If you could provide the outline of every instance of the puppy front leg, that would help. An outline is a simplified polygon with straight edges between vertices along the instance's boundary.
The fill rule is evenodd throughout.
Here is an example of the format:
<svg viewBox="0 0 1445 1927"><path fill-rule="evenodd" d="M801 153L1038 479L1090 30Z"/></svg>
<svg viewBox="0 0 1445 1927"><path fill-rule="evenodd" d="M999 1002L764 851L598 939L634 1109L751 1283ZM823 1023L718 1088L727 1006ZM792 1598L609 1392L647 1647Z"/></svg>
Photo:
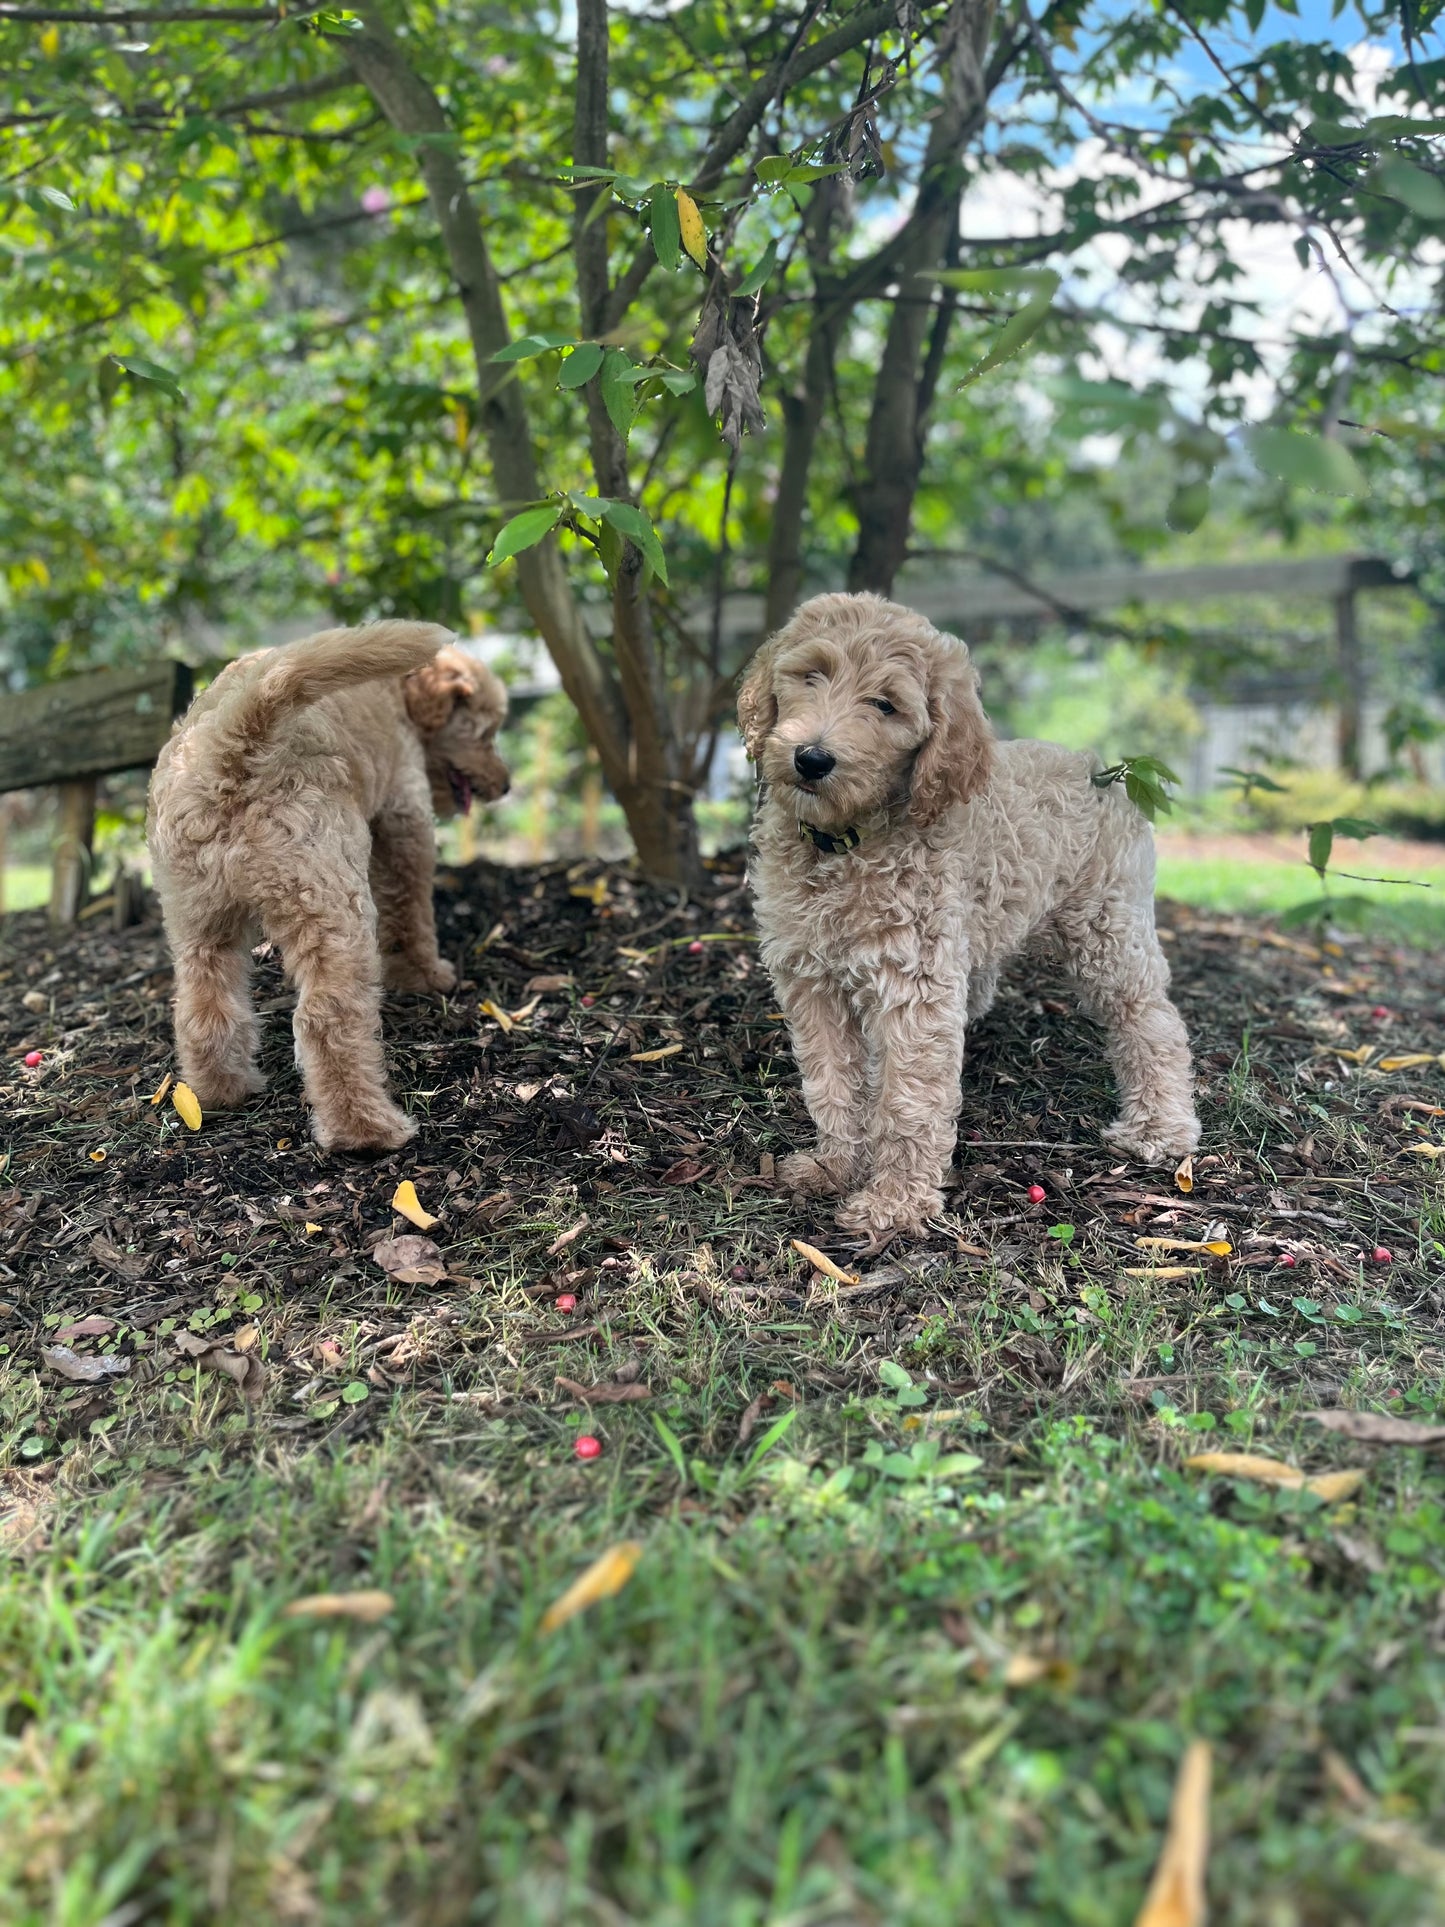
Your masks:
<svg viewBox="0 0 1445 1927"><path fill-rule="evenodd" d="M371 824L370 887L378 918L378 938L384 982L389 989L447 992L456 986L456 970L439 956L434 919L433 890L435 847L431 820L398 809L381 813Z"/></svg>
<svg viewBox="0 0 1445 1927"><path fill-rule="evenodd" d="M959 979L940 982L917 980L899 986L895 996L875 1007L865 1019L865 1030L875 1069L874 1106L870 1120L871 1179L843 1205L838 1222L875 1240L899 1233L919 1235L943 1207L941 1184L952 1154L960 1105L968 985Z"/></svg>
<svg viewBox="0 0 1445 1927"><path fill-rule="evenodd" d="M779 1178L789 1189L809 1195L836 1195L863 1176L866 1143L865 1096L867 1062L861 1031L849 1001L834 984L815 978L789 978L781 971L775 976L775 987L785 1014L802 1079L804 1098L818 1134L815 1149L786 1156L779 1168Z"/></svg>

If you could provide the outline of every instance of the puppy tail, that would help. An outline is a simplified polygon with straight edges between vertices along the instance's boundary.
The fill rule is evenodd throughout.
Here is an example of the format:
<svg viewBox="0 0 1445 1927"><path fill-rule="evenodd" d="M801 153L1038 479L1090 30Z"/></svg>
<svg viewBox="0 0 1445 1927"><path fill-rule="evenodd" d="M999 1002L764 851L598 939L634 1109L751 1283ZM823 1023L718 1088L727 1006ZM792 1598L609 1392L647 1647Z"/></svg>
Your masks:
<svg viewBox="0 0 1445 1927"><path fill-rule="evenodd" d="M391 619L363 627L331 629L255 657L255 673L236 680L231 690L219 684L213 724L231 760L241 764L265 742L281 717L338 690L374 680L400 678L432 661L438 650L455 640L452 632L437 624Z"/></svg>

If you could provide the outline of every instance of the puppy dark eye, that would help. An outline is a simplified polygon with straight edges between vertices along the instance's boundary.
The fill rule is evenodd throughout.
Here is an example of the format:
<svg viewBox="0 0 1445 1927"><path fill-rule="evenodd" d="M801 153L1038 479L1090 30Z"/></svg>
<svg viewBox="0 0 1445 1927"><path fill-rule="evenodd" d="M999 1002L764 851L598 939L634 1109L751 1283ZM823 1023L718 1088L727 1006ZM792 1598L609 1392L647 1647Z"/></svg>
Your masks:
<svg viewBox="0 0 1445 1927"><path fill-rule="evenodd" d="M896 713L895 706L886 699L880 698L876 699L869 699L872 705L884 715L892 715Z"/></svg>

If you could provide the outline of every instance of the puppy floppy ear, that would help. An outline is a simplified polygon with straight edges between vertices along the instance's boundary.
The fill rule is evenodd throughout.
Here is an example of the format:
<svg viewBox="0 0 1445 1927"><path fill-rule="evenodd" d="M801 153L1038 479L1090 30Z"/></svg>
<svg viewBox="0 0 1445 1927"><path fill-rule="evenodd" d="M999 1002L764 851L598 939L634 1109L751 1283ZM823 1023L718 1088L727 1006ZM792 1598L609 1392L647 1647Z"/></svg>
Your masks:
<svg viewBox="0 0 1445 1927"><path fill-rule="evenodd" d="M910 796L910 816L920 826L932 825L952 804L965 802L985 786L992 772L995 740L978 696L977 677L965 648L954 646L939 649L932 664L928 694L930 733L920 749L914 765Z"/></svg>
<svg viewBox="0 0 1445 1927"><path fill-rule="evenodd" d="M433 734L441 730L450 719L458 702L466 699L471 692L472 682L464 668L455 662L447 660L447 652L442 652L437 658L409 674L403 681L404 702L411 722L422 734Z"/></svg>
<svg viewBox="0 0 1445 1927"><path fill-rule="evenodd" d="M773 669L778 652L779 638L775 637L764 643L752 657L738 691L737 710L739 727L749 758L756 761L760 754L765 740L777 723L778 707L773 681Z"/></svg>

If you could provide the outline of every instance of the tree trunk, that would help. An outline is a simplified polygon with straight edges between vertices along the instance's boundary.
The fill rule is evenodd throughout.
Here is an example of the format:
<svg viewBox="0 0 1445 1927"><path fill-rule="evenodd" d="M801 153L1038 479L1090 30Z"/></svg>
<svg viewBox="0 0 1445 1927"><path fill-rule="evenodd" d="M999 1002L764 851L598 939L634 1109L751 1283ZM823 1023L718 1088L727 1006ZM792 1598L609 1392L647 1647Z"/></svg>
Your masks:
<svg viewBox="0 0 1445 1927"><path fill-rule="evenodd" d="M512 511L543 495L529 421L515 369L491 360L510 338L498 279L444 111L429 85L413 70L376 5L359 8L365 30L346 39L346 57L392 127L417 142L419 164L466 317L477 372L481 418L498 498ZM665 737L667 717L648 712L647 680L633 675L619 688L588 634L556 540L550 536L517 557L518 580L525 605L549 649L564 688L598 751L607 780L623 809L645 870L668 880L691 885L700 873L695 829L682 833L668 773L660 772L650 746L644 757L636 745L635 726L640 717ZM624 637L617 653L620 668L631 638Z"/></svg>
<svg viewBox="0 0 1445 1927"><path fill-rule="evenodd" d="M925 342L937 315L926 273L946 265L958 232L958 205L965 176L963 149L984 122L993 78L983 61L994 22L995 0L958 0L947 24L948 53L944 68L944 101L932 123L915 206L895 258L897 285L870 416L863 477L854 494L859 530L848 578L850 588L889 594L907 553L914 501L923 463L927 403L931 402L938 371L919 372Z"/></svg>

